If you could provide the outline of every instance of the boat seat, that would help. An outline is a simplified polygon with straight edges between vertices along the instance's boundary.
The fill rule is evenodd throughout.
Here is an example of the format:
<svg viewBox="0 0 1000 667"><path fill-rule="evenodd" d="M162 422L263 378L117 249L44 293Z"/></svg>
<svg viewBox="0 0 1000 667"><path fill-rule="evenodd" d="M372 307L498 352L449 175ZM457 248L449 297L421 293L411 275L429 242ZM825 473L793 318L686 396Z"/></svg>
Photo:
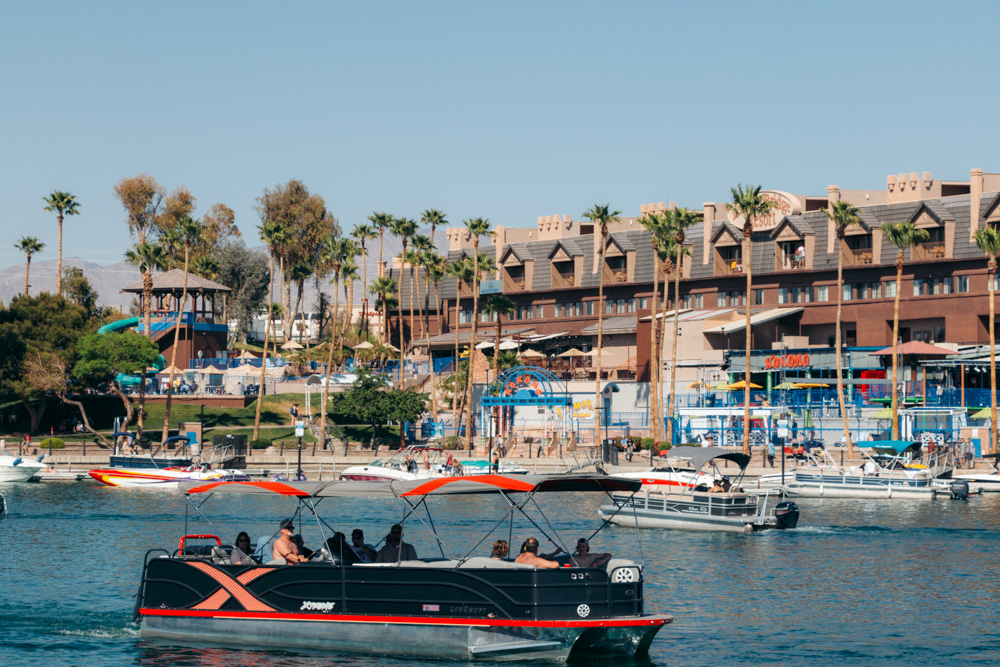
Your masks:
<svg viewBox="0 0 1000 667"><path fill-rule="evenodd" d="M335 564L342 564L346 566L360 564L361 559L356 553L347 541L346 536L341 532L335 532L327 541L327 548Z"/></svg>

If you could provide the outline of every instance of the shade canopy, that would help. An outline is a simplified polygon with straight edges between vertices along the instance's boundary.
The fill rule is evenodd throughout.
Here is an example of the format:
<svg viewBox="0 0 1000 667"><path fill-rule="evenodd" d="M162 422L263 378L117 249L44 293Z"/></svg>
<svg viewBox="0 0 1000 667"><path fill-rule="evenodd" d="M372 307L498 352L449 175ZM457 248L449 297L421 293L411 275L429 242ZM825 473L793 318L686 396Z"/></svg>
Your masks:
<svg viewBox="0 0 1000 667"><path fill-rule="evenodd" d="M741 381L731 384L725 386L726 389L734 390L739 389L746 389L746 380L741 380ZM750 389L761 389L761 386L750 382Z"/></svg>
<svg viewBox="0 0 1000 667"><path fill-rule="evenodd" d="M546 354L533 350L528 349L521 352L519 356L526 358L545 358Z"/></svg>
<svg viewBox="0 0 1000 667"><path fill-rule="evenodd" d="M302 349L305 347L298 343L293 340L289 340L288 342L284 343L281 347L282 350L293 350Z"/></svg>
<svg viewBox="0 0 1000 667"><path fill-rule="evenodd" d="M779 390L785 390L801 388L794 383L788 382L783 382L773 388Z"/></svg>
<svg viewBox="0 0 1000 667"><path fill-rule="evenodd" d="M396 347L390 343L386 343L383 347L386 349L396 352L399 352L399 348Z"/></svg>
<svg viewBox="0 0 1000 667"><path fill-rule="evenodd" d="M365 341L353 347L353 349L358 350L364 350L373 349L375 346L367 341Z"/></svg>
<svg viewBox="0 0 1000 667"><path fill-rule="evenodd" d="M728 450L721 447L697 447L679 446L670 450L668 457L688 460L696 470L700 469L712 460L726 460L733 461L743 470L751 460L749 455Z"/></svg>
<svg viewBox="0 0 1000 667"><path fill-rule="evenodd" d="M811 383L806 382L802 383L795 383L795 387L801 389L824 388L828 388L831 386L829 384L821 383Z"/></svg>
<svg viewBox="0 0 1000 667"><path fill-rule="evenodd" d="M685 386L686 389L699 389L707 387L708 385L700 380Z"/></svg>
<svg viewBox="0 0 1000 667"><path fill-rule="evenodd" d="M596 357L601 356L601 351L600 353L597 349L593 349L583 354L585 355L584 356L592 357Z"/></svg>
<svg viewBox="0 0 1000 667"><path fill-rule="evenodd" d="M186 371L175 366L171 365L159 371L158 370L158 374L167 375L171 374L172 371L174 375L182 374Z"/></svg>
<svg viewBox="0 0 1000 667"><path fill-rule="evenodd" d="M992 418L991 408L983 408L970 416L970 419L986 419L988 420Z"/></svg>
<svg viewBox="0 0 1000 667"><path fill-rule="evenodd" d="M519 348L518 344L514 341L510 340L505 340L500 343L499 348L501 350L513 350Z"/></svg>
<svg viewBox="0 0 1000 667"><path fill-rule="evenodd" d="M484 349L489 349L493 347L494 343L487 341L483 341L485 342L481 342L475 346L476 348L481 350Z"/></svg>
<svg viewBox="0 0 1000 667"><path fill-rule="evenodd" d="M572 348L558 355L560 357L570 358L577 357L585 356L585 353L576 348Z"/></svg>
<svg viewBox="0 0 1000 667"><path fill-rule="evenodd" d="M948 356L956 353L954 351L929 344L922 341L917 341L913 340L898 346L897 347L896 354L907 355L932 356ZM893 351L892 346L870 353L873 356L883 356L892 355Z"/></svg>
<svg viewBox="0 0 1000 667"><path fill-rule="evenodd" d="M245 349L243 349L238 357L240 359L252 359L259 358L249 351Z"/></svg>
<svg viewBox="0 0 1000 667"><path fill-rule="evenodd" d="M891 407L885 407L873 415L871 419L891 419L893 413Z"/></svg>

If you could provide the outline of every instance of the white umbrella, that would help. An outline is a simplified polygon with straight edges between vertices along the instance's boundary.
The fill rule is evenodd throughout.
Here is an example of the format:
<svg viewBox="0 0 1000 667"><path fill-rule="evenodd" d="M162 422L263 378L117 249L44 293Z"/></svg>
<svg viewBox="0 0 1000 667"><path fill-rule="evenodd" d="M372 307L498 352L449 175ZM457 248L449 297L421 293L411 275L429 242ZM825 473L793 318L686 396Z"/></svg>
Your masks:
<svg viewBox="0 0 1000 667"><path fill-rule="evenodd" d="M492 348L494 344L491 342L485 341L476 345L476 349L485 349Z"/></svg>
<svg viewBox="0 0 1000 667"><path fill-rule="evenodd" d="M565 357L569 358L585 356L587 355L575 347L570 349L558 355L560 357Z"/></svg>
<svg viewBox="0 0 1000 667"><path fill-rule="evenodd" d="M520 346L514 341L508 340L504 340L499 346L499 350L511 350L516 349Z"/></svg>
<svg viewBox="0 0 1000 667"><path fill-rule="evenodd" d="M365 350L372 349L376 346L366 341L354 346L354 350Z"/></svg>
<svg viewBox="0 0 1000 667"><path fill-rule="evenodd" d="M520 356L524 358L545 358L546 354L533 350L529 349L521 352Z"/></svg>
<svg viewBox="0 0 1000 667"><path fill-rule="evenodd" d="M252 359L259 358L253 354L248 350L244 349L238 357L240 359Z"/></svg>

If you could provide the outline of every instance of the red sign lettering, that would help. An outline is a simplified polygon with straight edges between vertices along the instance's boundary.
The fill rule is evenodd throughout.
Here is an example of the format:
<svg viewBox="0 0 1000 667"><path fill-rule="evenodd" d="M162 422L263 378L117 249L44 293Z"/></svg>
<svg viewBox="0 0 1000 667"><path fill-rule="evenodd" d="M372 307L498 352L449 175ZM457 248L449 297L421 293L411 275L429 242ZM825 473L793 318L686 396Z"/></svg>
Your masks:
<svg viewBox="0 0 1000 667"><path fill-rule="evenodd" d="M764 365L765 369L791 369L808 367L810 363L810 355L805 352L800 354L791 354L783 356L773 355L765 358Z"/></svg>

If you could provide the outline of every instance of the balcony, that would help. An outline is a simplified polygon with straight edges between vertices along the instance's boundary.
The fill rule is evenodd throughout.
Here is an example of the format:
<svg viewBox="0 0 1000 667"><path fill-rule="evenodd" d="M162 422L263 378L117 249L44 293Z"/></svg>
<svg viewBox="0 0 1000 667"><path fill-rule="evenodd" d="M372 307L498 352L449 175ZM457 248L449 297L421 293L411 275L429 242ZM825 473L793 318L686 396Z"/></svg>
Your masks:
<svg viewBox="0 0 1000 667"><path fill-rule="evenodd" d="M526 286L524 278L513 278L508 283L509 289L512 291L524 291Z"/></svg>
<svg viewBox="0 0 1000 667"><path fill-rule="evenodd" d="M552 285L554 288L565 287L576 287L575 275L572 273L564 273L554 270L552 273Z"/></svg>
<svg viewBox="0 0 1000 667"><path fill-rule="evenodd" d="M930 241L914 247L912 251L912 259L917 260L930 260L943 258L947 255L944 241Z"/></svg>
<svg viewBox="0 0 1000 667"><path fill-rule="evenodd" d="M872 248L850 248L848 247L844 249L843 259L845 264L850 266L867 265L873 264L873 252Z"/></svg>

